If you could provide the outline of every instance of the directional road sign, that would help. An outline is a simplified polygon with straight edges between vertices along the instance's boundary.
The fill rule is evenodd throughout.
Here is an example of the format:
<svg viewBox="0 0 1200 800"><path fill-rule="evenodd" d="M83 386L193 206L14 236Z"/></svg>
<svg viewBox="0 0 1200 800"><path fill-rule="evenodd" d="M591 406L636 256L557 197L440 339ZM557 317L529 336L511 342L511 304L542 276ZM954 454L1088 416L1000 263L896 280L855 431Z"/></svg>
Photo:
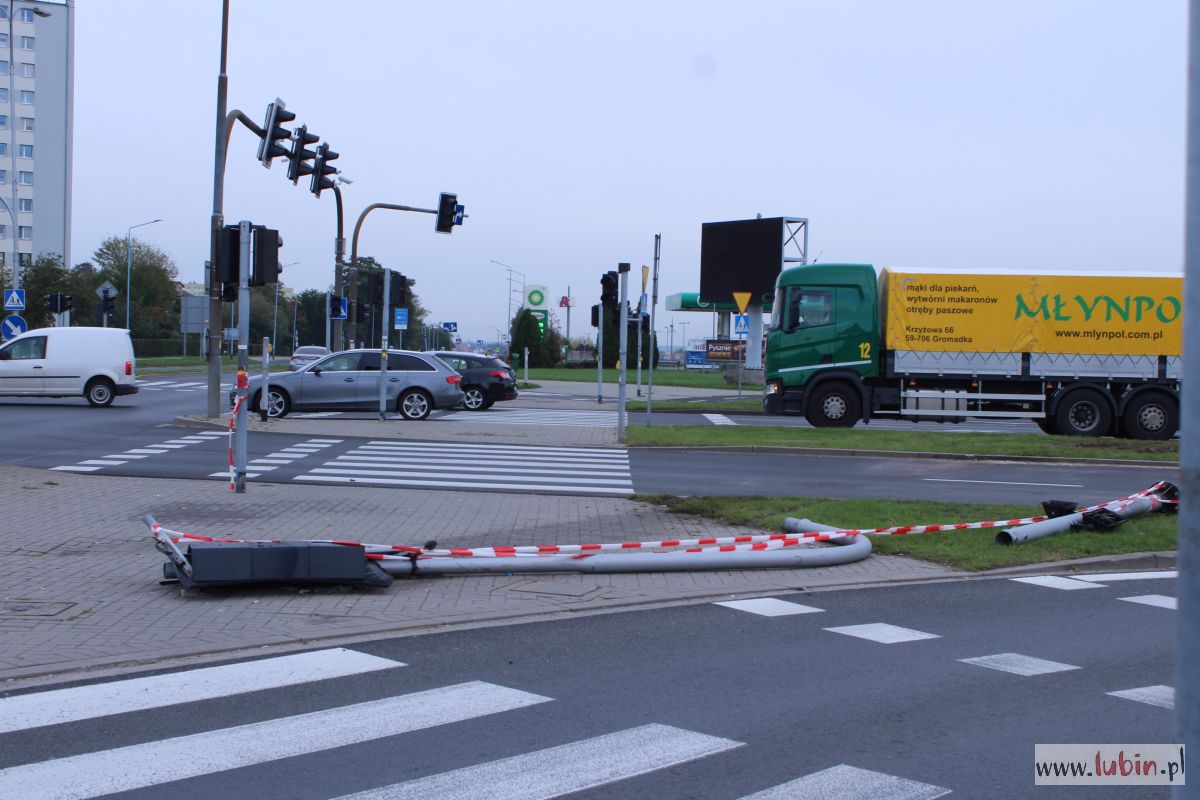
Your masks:
<svg viewBox="0 0 1200 800"><path fill-rule="evenodd" d="M457 322L443 322L442 326L445 331L449 333L457 333Z"/></svg>
<svg viewBox="0 0 1200 800"><path fill-rule="evenodd" d="M8 289L4 291L3 309L6 311L19 311L26 309L25 294L25 290L21 289Z"/></svg>
<svg viewBox="0 0 1200 800"><path fill-rule="evenodd" d="M394 329L399 330L407 330L409 310L408 308L394 308Z"/></svg>
<svg viewBox="0 0 1200 800"><path fill-rule="evenodd" d="M742 313L735 315L735 328L734 333L737 335L749 335L750 331L749 320L749 314Z"/></svg>
<svg viewBox="0 0 1200 800"><path fill-rule="evenodd" d="M0 325L0 333L6 339L10 339L23 333L28 330L28 324L20 315L13 314L6 317Z"/></svg>

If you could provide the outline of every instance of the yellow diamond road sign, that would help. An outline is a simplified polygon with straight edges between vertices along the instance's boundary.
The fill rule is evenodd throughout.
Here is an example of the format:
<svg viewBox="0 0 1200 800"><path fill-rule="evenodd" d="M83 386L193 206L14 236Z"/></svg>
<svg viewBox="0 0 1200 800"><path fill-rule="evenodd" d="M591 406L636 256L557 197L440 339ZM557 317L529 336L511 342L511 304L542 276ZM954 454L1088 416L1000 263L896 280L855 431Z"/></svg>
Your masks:
<svg viewBox="0 0 1200 800"><path fill-rule="evenodd" d="M752 294L751 292L733 292L732 295L740 314L745 314Z"/></svg>

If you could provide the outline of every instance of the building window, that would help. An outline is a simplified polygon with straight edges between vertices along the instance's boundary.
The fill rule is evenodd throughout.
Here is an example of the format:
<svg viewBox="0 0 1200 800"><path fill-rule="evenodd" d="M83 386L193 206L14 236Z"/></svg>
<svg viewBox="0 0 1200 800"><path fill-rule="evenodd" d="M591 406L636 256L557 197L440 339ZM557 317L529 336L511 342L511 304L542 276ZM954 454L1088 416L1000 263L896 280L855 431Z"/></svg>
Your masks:
<svg viewBox="0 0 1200 800"><path fill-rule="evenodd" d="M22 240L32 240L32 226L18 226L18 238Z"/></svg>
<svg viewBox="0 0 1200 800"><path fill-rule="evenodd" d="M7 155L7 143L0 142L0 157L3 157Z"/></svg>
<svg viewBox="0 0 1200 800"><path fill-rule="evenodd" d="M30 198L20 198L18 201L18 211L23 212L33 212L33 200Z"/></svg>
<svg viewBox="0 0 1200 800"><path fill-rule="evenodd" d="M23 77L30 78L35 78L35 65L32 63L25 62L21 64L21 73Z"/></svg>
<svg viewBox="0 0 1200 800"><path fill-rule="evenodd" d="M19 265L23 267L27 267L32 266L32 253L18 253L18 261Z"/></svg>
<svg viewBox="0 0 1200 800"><path fill-rule="evenodd" d="M7 170L0 169L0 184L7 184Z"/></svg>
<svg viewBox="0 0 1200 800"><path fill-rule="evenodd" d="M29 36L20 36L20 47L24 50L34 50L35 46L35 37Z"/></svg>
<svg viewBox="0 0 1200 800"><path fill-rule="evenodd" d="M0 61L0 75L8 75L8 61Z"/></svg>
<svg viewBox="0 0 1200 800"><path fill-rule="evenodd" d="M19 183L22 185L33 185L33 171L21 171L19 174Z"/></svg>
<svg viewBox="0 0 1200 800"><path fill-rule="evenodd" d="M33 159L33 145L29 144L18 144L19 152L19 157L25 159Z"/></svg>
<svg viewBox="0 0 1200 800"><path fill-rule="evenodd" d="M8 13L8 7L4 6L0 6L0 21L7 20L9 16Z"/></svg>
<svg viewBox="0 0 1200 800"><path fill-rule="evenodd" d="M34 132L34 118L26 117L20 117L20 130L24 132Z"/></svg>
<svg viewBox="0 0 1200 800"><path fill-rule="evenodd" d="M7 237L7 225L0 225L0 239L3 239Z"/></svg>
<svg viewBox="0 0 1200 800"><path fill-rule="evenodd" d="M0 130L7 130L8 126L8 119L7 115L0 115Z"/></svg>
<svg viewBox="0 0 1200 800"><path fill-rule="evenodd" d="M21 104L29 105L33 105L35 101L35 92L31 90L21 90L19 95Z"/></svg>
<svg viewBox="0 0 1200 800"><path fill-rule="evenodd" d="M0 88L0 103L8 103L8 88Z"/></svg>
<svg viewBox="0 0 1200 800"><path fill-rule="evenodd" d="M23 8L18 10L18 18L20 22L33 23L34 21L34 10L27 8Z"/></svg>
<svg viewBox="0 0 1200 800"><path fill-rule="evenodd" d="M7 48L9 44L9 38L7 33L3 33L5 34L0 34L0 48Z"/></svg>

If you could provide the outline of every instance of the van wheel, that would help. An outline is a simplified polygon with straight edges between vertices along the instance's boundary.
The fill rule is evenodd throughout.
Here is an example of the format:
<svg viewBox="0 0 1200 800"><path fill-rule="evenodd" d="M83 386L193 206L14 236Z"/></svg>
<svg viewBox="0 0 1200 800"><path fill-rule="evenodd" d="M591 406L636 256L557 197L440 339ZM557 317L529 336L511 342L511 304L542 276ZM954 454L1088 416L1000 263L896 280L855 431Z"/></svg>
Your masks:
<svg viewBox="0 0 1200 800"><path fill-rule="evenodd" d="M1160 392L1144 392L1133 399L1126 408L1122 416L1122 426L1124 434L1131 438L1145 440L1167 440L1172 438L1178 430L1179 422L1179 412L1176 400L1170 395Z"/></svg>
<svg viewBox="0 0 1200 800"><path fill-rule="evenodd" d="M1112 423L1112 413L1105 397L1099 391L1084 388L1070 392L1059 404L1055 412L1054 421L1059 433L1072 436L1085 436L1098 437L1108 433Z"/></svg>
<svg viewBox="0 0 1200 800"><path fill-rule="evenodd" d="M861 417L861 402L854 388L846 383L832 382L820 386L810 397L807 404L806 418L813 427L853 427Z"/></svg>
<svg viewBox="0 0 1200 800"><path fill-rule="evenodd" d="M410 390L401 395L398 401L398 412L407 420L422 420L428 417L432 409L432 400L421 390Z"/></svg>
<svg viewBox="0 0 1200 800"><path fill-rule="evenodd" d="M114 399L114 385L108 378L93 378L85 388L85 396L90 405L94 407L105 407L111 405Z"/></svg>

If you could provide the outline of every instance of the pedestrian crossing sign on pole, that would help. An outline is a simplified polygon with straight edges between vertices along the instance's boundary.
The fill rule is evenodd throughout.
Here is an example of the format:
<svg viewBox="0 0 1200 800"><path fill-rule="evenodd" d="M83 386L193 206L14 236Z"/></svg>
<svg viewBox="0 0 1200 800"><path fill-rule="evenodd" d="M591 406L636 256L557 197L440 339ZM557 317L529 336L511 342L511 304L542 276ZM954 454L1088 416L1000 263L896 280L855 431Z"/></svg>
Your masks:
<svg viewBox="0 0 1200 800"><path fill-rule="evenodd" d="M740 335L749 335L750 331L748 314L743 313L735 315L735 334Z"/></svg>
<svg viewBox="0 0 1200 800"><path fill-rule="evenodd" d="M3 297L3 310L8 311L18 311L25 310L26 306L25 293L25 289L5 289Z"/></svg>

